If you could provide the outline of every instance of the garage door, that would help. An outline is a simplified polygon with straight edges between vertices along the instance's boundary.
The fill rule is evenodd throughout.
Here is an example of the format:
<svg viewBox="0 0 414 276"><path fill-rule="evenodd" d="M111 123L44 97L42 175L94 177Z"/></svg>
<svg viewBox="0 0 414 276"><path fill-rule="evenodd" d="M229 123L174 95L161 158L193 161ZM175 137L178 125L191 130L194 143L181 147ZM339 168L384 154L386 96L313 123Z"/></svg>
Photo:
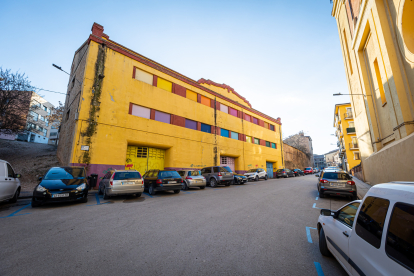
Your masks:
<svg viewBox="0 0 414 276"><path fill-rule="evenodd" d="M128 146L127 151L125 170L134 169L138 171L142 174L149 170L153 169L157 169L164 170L164 164L165 150L161 149L145 147L132 146Z"/></svg>
<svg viewBox="0 0 414 276"><path fill-rule="evenodd" d="M266 167L268 178L273 178L273 163L267 162L266 163Z"/></svg>
<svg viewBox="0 0 414 276"><path fill-rule="evenodd" d="M228 166L233 170L231 171L235 172L235 158L223 156L221 156L221 166Z"/></svg>

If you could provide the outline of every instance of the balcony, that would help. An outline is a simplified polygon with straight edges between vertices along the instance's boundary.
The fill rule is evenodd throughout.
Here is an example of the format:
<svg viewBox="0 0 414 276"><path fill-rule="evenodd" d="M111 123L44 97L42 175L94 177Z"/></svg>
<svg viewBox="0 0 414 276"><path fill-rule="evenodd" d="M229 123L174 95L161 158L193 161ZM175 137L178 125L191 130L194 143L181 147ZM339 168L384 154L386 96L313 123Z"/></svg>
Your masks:
<svg viewBox="0 0 414 276"><path fill-rule="evenodd" d="M355 133L355 127L350 127L352 128L346 128L347 135L348 134L350 134L353 133L351 134Z"/></svg>
<svg viewBox="0 0 414 276"><path fill-rule="evenodd" d="M344 119L352 119L353 117L353 113L351 112L346 112L348 113L344 113Z"/></svg>
<svg viewBox="0 0 414 276"><path fill-rule="evenodd" d="M354 156L354 159L357 160L362 160L360 158L360 154L358 153L357 152Z"/></svg>
<svg viewBox="0 0 414 276"><path fill-rule="evenodd" d="M353 150L354 149L358 149L359 147L357 143L349 143L349 149Z"/></svg>

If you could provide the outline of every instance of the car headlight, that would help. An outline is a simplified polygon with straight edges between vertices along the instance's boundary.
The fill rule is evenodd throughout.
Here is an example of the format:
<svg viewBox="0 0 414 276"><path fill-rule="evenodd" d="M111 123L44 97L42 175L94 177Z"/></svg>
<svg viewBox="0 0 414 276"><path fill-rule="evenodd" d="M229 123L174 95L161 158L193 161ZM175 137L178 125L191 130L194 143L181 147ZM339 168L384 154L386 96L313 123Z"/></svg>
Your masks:
<svg viewBox="0 0 414 276"><path fill-rule="evenodd" d="M86 184L85 183L80 185L76 188L76 190L81 191L85 189L86 188Z"/></svg>
<svg viewBox="0 0 414 276"><path fill-rule="evenodd" d="M40 185L38 185L36 189L36 191L40 192L44 192L48 190L47 189Z"/></svg>

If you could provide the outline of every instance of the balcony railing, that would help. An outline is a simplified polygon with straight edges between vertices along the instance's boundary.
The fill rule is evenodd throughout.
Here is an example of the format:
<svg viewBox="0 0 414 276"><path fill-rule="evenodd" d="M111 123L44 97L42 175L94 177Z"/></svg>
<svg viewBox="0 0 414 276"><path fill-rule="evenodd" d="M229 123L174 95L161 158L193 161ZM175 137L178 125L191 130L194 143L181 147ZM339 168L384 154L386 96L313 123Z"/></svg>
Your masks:
<svg viewBox="0 0 414 276"><path fill-rule="evenodd" d="M349 148L352 149L358 149L359 148L357 143L349 143Z"/></svg>
<svg viewBox="0 0 414 276"><path fill-rule="evenodd" d="M344 118L347 119L352 119L353 117L353 116L352 112L346 112L348 113L344 113Z"/></svg>
<svg viewBox="0 0 414 276"><path fill-rule="evenodd" d="M351 128L346 128L347 134L351 133L355 133L355 127L349 127Z"/></svg>

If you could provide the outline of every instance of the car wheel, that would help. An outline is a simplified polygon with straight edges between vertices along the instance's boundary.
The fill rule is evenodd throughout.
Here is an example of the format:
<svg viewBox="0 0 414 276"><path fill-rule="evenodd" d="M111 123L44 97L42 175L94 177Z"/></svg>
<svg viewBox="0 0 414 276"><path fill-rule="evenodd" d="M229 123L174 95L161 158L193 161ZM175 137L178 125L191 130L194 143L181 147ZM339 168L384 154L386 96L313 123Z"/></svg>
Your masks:
<svg viewBox="0 0 414 276"><path fill-rule="evenodd" d="M32 208L39 207L41 204L38 202L33 198L32 199L31 204Z"/></svg>
<svg viewBox="0 0 414 276"><path fill-rule="evenodd" d="M135 196L137 197L141 197L142 193L136 193Z"/></svg>
<svg viewBox="0 0 414 276"><path fill-rule="evenodd" d="M79 201L82 203L87 203L88 201L88 196L87 194L83 197L85 198L83 198Z"/></svg>
<svg viewBox="0 0 414 276"><path fill-rule="evenodd" d="M19 196L20 192L20 188L18 188L15 193L12 199L9 200L10 203L14 203L18 201L17 200Z"/></svg>
<svg viewBox="0 0 414 276"><path fill-rule="evenodd" d="M268 176L266 174L265 179L266 180L268 180Z"/></svg>
<svg viewBox="0 0 414 276"><path fill-rule="evenodd" d="M284 177L284 178L288 178L288 175L287 175L285 176Z"/></svg>
<svg viewBox="0 0 414 276"><path fill-rule="evenodd" d="M276 176L277 180L279 177L280 176Z"/></svg>
<svg viewBox="0 0 414 276"><path fill-rule="evenodd" d="M99 184L98 195L102 195L103 194L102 189L102 185L100 185Z"/></svg>
<svg viewBox="0 0 414 276"><path fill-rule="evenodd" d="M322 193L320 189L319 192L319 198L325 198L325 196L323 192Z"/></svg>
<svg viewBox="0 0 414 276"><path fill-rule="evenodd" d="M183 183L182 190L188 190L188 186L185 180Z"/></svg>
<svg viewBox="0 0 414 276"><path fill-rule="evenodd" d="M258 180L259 182L259 177L257 175L255 178L256 183Z"/></svg>
<svg viewBox="0 0 414 276"><path fill-rule="evenodd" d="M153 185L150 185L148 191L149 194L151 195L155 195L156 193L155 189Z"/></svg>
<svg viewBox="0 0 414 276"><path fill-rule="evenodd" d="M205 189L205 186L201 186L200 189Z"/></svg>
<svg viewBox="0 0 414 276"><path fill-rule="evenodd" d="M323 228L321 228L319 235L319 247L320 251L323 256L330 257L331 255L331 253L328 248L327 245L326 239Z"/></svg>
<svg viewBox="0 0 414 276"><path fill-rule="evenodd" d="M217 187L217 182L215 178L211 178L210 181L210 185L212 188Z"/></svg>
<svg viewBox="0 0 414 276"><path fill-rule="evenodd" d="M176 194L180 193L181 190L174 190L174 194Z"/></svg>
<svg viewBox="0 0 414 276"><path fill-rule="evenodd" d="M109 198L109 196L106 191L106 187L104 190L103 188L103 198L104 200L108 200Z"/></svg>

